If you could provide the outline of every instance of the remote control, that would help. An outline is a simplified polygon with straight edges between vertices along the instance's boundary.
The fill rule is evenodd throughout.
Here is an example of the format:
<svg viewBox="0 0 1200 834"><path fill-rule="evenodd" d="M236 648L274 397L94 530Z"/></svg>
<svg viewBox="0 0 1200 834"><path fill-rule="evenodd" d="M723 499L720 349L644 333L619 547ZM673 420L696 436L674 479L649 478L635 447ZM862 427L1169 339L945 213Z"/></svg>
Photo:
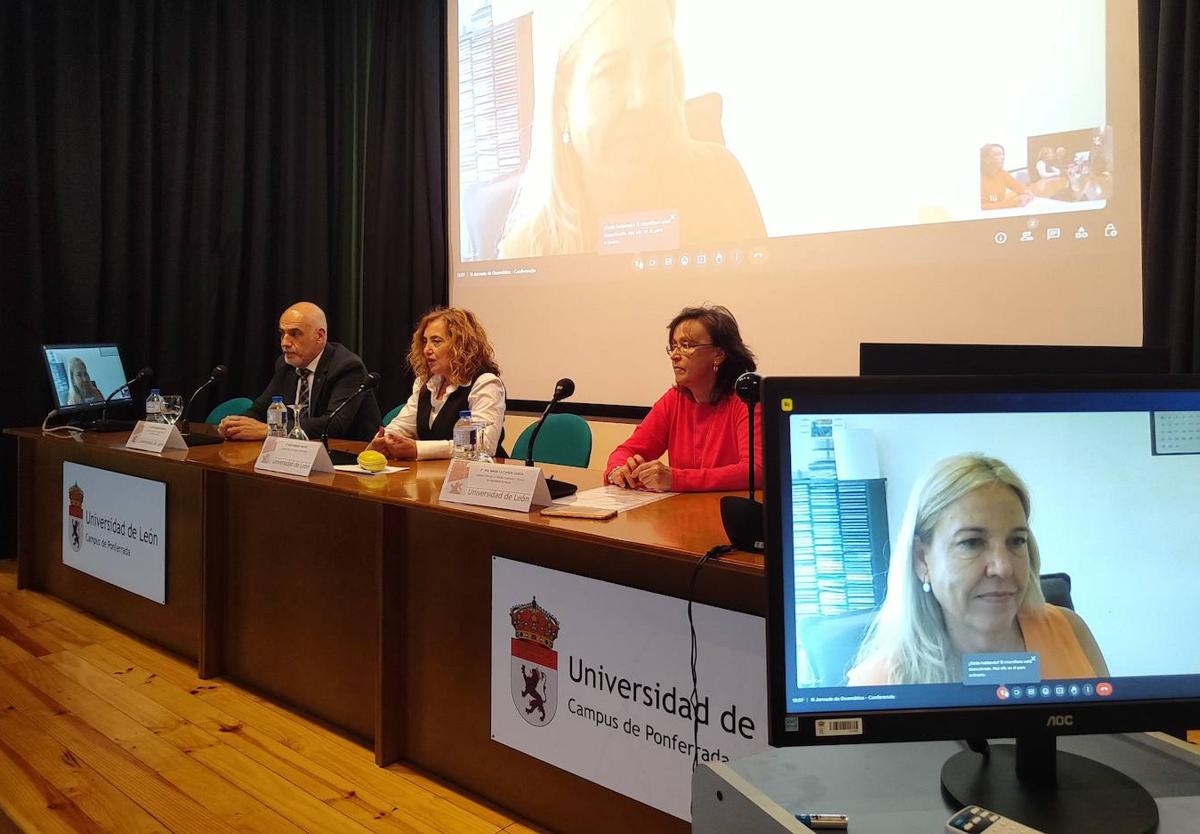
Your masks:
<svg viewBox="0 0 1200 834"><path fill-rule="evenodd" d="M981 832L985 831L989 834L1044 834L1037 830L978 806L968 806L958 812L948 820L945 827L947 834L957 834Z"/></svg>

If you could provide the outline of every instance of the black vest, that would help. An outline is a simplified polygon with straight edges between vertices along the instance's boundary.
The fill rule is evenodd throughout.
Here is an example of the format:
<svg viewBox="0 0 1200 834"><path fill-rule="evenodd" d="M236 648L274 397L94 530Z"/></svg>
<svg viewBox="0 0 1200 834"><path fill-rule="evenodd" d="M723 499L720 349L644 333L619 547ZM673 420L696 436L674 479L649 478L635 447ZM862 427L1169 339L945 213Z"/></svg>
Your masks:
<svg viewBox="0 0 1200 834"><path fill-rule="evenodd" d="M453 440L453 427L457 420L460 411L469 409L469 395L478 377L469 384L458 388L448 396L432 425L428 424L431 411L431 393L427 387L423 387L418 399L417 416L417 440ZM503 446L505 432L502 425L495 456L499 458L507 458L507 454Z"/></svg>
<svg viewBox="0 0 1200 834"><path fill-rule="evenodd" d="M431 411L431 394L428 387L423 387L419 396L417 410L417 440L453 440L453 425L458 421L460 411L469 409L469 396L476 380L472 380L469 384L461 386L448 395L441 409L431 425L429 419Z"/></svg>

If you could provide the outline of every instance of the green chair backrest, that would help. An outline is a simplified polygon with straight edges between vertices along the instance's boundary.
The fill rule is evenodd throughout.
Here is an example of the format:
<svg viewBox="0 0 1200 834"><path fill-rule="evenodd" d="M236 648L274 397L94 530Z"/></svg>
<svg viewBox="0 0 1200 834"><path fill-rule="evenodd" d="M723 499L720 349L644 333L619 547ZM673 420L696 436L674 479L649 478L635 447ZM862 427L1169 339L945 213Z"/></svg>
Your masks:
<svg viewBox="0 0 1200 834"><path fill-rule="evenodd" d="M587 468L591 456L592 436L590 427L584 419L574 414L552 414L547 419L537 438L533 460L540 462ZM511 458L521 460L526 459L529 439L537 422L527 426L518 438L511 454Z"/></svg>
<svg viewBox="0 0 1200 834"><path fill-rule="evenodd" d="M396 406L386 413L382 419L382 425L387 426L399 414L403 407L403 404Z"/></svg>
<svg viewBox="0 0 1200 834"><path fill-rule="evenodd" d="M223 417L233 415L238 415L243 413L253 405L253 401L246 397L236 397L221 403L211 410L206 419L205 422L211 425L217 424Z"/></svg>

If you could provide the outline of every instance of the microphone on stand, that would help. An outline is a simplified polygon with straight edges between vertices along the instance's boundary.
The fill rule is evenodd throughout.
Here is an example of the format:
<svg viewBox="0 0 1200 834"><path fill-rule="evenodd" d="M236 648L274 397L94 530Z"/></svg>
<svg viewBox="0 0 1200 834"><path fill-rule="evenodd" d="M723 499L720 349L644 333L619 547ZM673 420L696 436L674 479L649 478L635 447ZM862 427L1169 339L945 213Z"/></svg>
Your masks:
<svg viewBox="0 0 1200 834"><path fill-rule="evenodd" d="M146 378L153 376L153 370L149 367L144 367L135 375L109 394L104 401L100 419L85 426L87 430L102 432L122 431L132 429L132 425L129 421L121 420L108 421L107 416L107 411L110 401L121 392L126 390L132 385Z"/></svg>
<svg viewBox="0 0 1200 834"><path fill-rule="evenodd" d="M748 372L738 377L735 383L735 392L740 399L747 403L749 422L749 484L748 497L726 496L720 500L723 527L732 544L740 550L759 552L764 551L764 530L763 505L755 499L754 470L755 466L754 447L754 412L760 398L761 377L756 373Z"/></svg>
<svg viewBox="0 0 1200 834"><path fill-rule="evenodd" d="M326 450L334 464L353 464L357 462L357 455L353 453L340 451L329 451L329 443L328 428L334 418L346 405L360 396L365 392L374 388L379 384L381 377L377 372L369 372L357 389L334 408L326 422L326 427L321 436L320 441Z"/></svg>
<svg viewBox="0 0 1200 834"><path fill-rule="evenodd" d="M208 378L196 389L183 406L180 431L187 446L208 445L224 442L219 435L191 434L190 421L187 416L194 399L207 387L214 382L224 378L228 372L227 366L220 364L212 369Z"/></svg>
<svg viewBox="0 0 1200 834"><path fill-rule="evenodd" d="M525 466L530 467L534 465L534 446L537 438L546 420L557 404L573 395L575 391L575 383L569 378L562 378L556 384L553 395L531 433L526 453ZM546 481L551 499L557 499L573 494L578 490L576 485L551 478Z"/></svg>

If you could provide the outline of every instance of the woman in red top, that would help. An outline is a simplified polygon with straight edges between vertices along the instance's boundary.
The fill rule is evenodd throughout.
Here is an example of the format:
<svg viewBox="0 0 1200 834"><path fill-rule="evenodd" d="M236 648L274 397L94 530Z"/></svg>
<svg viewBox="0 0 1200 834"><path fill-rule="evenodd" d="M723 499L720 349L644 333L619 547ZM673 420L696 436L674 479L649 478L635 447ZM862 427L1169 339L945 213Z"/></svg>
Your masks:
<svg viewBox="0 0 1200 834"><path fill-rule="evenodd" d="M727 307L709 305L684 308L668 325L669 342L668 349L676 384L658 400L633 435L610 455L606 469L606 481L617 486L663 492L728 491L747 488L749 421L747 406L734 395L734 383L741 374L756 369L755 356L742 340L737 323ZM756 454L755 477L761 482L761 456ZM755 409L755 431L761 438L759 410ZM665 452L669 453L669 466L657 459Z"/></svg>

